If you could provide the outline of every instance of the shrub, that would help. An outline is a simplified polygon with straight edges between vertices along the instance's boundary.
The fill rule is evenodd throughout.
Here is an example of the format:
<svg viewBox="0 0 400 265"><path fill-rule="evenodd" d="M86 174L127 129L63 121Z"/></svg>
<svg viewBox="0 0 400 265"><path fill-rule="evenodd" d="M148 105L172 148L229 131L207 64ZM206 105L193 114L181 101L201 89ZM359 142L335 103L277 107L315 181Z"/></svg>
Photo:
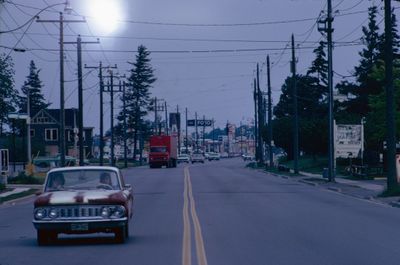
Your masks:
<svg viewBox="0 0 400 265"><path fill-rule="evenodd" d="M13 178L9 178L8 182L11 184L42 184L40 180L36 178L32 175L26 175L25 172L21 172L17 177Z"/></svg>

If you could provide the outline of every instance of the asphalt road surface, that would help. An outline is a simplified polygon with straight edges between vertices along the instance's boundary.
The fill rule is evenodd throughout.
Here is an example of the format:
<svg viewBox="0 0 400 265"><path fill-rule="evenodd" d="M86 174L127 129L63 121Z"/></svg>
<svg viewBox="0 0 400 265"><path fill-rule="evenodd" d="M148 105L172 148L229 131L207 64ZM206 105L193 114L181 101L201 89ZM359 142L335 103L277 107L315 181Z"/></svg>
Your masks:
<svg viewBox="0 0 400 265"><path fill-rule="evenodd" d="M180 165L174 169L163 169L136 168L125 171L125 180L133 185L135 193L135 218L130 224L130 238L126 244L115 244L109 235L69 236L61 235L60 239L52 246L38 247L36 243L36 232L32 224L32 199L10 206L0 206L0 265L41 264L86 264L90 265L113 264L160 265L257 265L302 264L331 265L346 264L353 265L400 264L400 209L354 198L245 168L245 163L239 159L228 159L192 165Z"/></svg>

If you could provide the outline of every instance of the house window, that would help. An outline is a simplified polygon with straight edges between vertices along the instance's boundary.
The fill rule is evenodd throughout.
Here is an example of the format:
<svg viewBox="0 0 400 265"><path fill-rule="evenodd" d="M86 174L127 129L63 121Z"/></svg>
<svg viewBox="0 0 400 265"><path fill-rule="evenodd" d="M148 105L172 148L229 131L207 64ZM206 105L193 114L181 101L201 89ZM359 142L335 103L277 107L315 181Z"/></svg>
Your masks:
<svg viewBox="0 0 400 265"><path fill-rule="evenodd" d="M54 128L50 129L45 129L45 140L48 141L57 141L58 139L58 129Z"/></svg>
<svg viewBox="0 0 400 265"><path fill-rule="evenodd" d="M30 132L30 137L35 137L35 129L31 129Z"/></svg>

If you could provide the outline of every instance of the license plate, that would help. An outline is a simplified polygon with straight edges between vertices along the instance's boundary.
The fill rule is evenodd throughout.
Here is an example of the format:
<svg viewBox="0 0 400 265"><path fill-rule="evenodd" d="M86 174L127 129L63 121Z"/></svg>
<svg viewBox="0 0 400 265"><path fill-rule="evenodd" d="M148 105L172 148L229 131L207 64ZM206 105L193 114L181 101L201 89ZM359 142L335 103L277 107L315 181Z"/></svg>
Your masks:
<svg viewBox="0 0 400 265"><path fill-rule="evenodd" d="M88 229L88 223L78 223L76 224L71 224L71 230L74 231L87 231Z"/></svg>

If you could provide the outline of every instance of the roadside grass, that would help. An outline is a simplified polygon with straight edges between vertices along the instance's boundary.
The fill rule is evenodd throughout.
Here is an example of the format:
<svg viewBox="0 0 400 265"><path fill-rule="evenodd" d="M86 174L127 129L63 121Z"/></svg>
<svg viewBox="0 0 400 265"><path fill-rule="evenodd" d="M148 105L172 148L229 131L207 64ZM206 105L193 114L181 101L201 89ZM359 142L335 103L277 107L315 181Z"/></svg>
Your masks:
<svg viewBox="0 0 400 265"><path fill-rule="evenodd" d="M315 156L317 157L309 156L301 156L298 162L299 170L302 171L315 174L322 174L324 168L326 168L328 164L328 159L327 157ZM280 164L288 167L292 169L294 168L294 162L295 161L292 160L288 161L281 161Z"/></svg>
<svg viewBox="0 0 400 265"><path fill-rule="evenodd" d="M23 172L21 172L17 177L9 178L8 181L9 184L43 184L45 179L45 175L41 174L33 175L27 175Z"/></svg>
<svg viewBox="0 0 400 265"><path fill-rule="evenodd" d="M378 197L384 197L382 198L389 197L393 197L400 196L400 187L397 187L389 190L388 189L384 190L381 194L378 195Z"/></svg>
<svg viewBox="0 0 400 265"><path fill-rule="evenodd" d="M9 195L9 196L4 197L0 197L0 204L4 203L4 202L20 198L28 196L36 193L37 191L37 189L29 189L29 190L22 192L14 194Z"/></svg>

